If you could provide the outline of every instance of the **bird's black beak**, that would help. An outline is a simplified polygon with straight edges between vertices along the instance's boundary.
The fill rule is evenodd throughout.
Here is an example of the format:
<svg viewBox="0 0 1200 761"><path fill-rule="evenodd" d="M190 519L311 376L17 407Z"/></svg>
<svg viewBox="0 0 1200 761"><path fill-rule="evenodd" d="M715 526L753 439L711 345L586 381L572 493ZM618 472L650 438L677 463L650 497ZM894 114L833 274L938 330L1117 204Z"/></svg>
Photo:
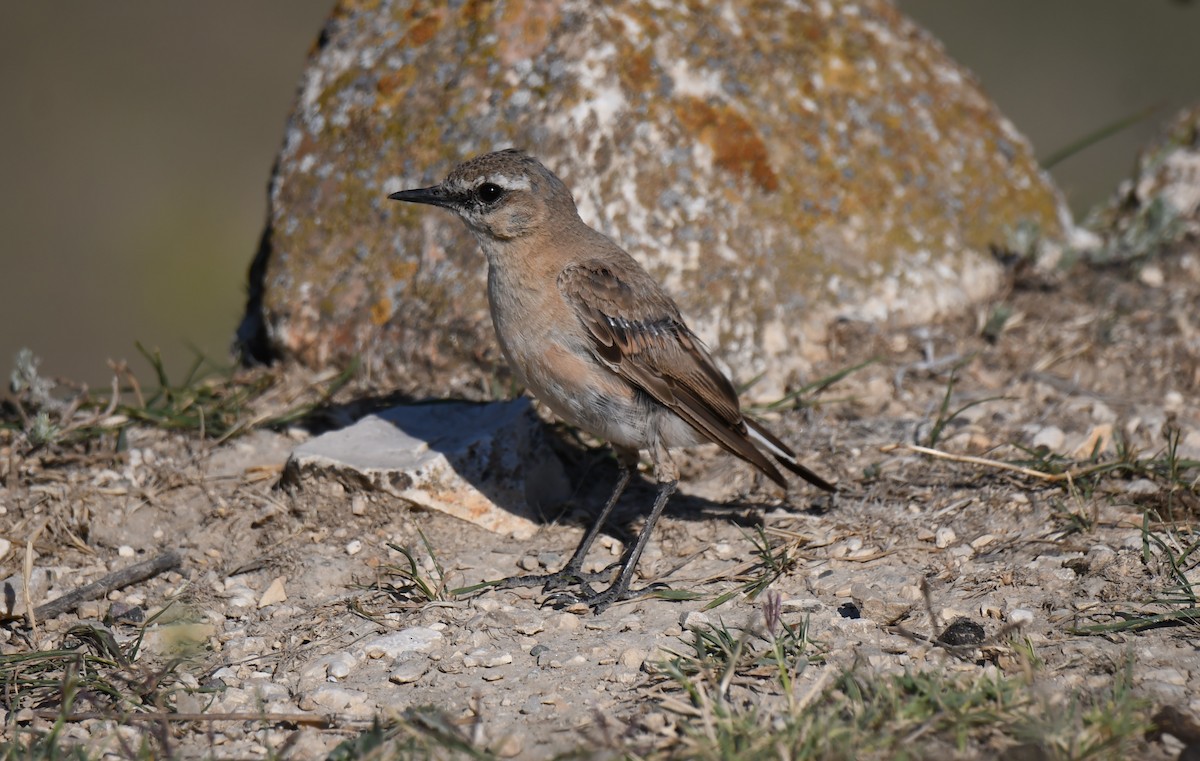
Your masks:
<svg viewBox="0 0 1200 761"><path fill-rule="evenodd" d="M392 200L433 205L447 208L451 208L453 200L440 184L432 187L404 190L390 194L388 198Z"/></svg>

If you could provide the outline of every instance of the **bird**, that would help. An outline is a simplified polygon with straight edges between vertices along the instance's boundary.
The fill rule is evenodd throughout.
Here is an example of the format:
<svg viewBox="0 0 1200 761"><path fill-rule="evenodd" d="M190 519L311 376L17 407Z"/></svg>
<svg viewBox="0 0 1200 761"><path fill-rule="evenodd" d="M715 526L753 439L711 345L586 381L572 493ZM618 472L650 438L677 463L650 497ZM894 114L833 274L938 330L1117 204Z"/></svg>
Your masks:
<svg viewBox="0 0 1200 761"><path fill-rule="evenodd" d="M616 602L638 593L630 590L636 567L658 519L678 485L679 473L670 450L711 443L746 461L785 490L788 483L775 463L824 491L835 492L835 486L799 462L795 453L770 431L742 412L734 385L684 319L673 298L627 251L582 220L568 186L535 157L515 148L478 155L454 167L440 184L390 193L390 200L436 206L454 212L474 236L487 262L487 292L494 329L501 351L517 381L563 420L610 443L621 466L615 489L562 570L547 575L509 577L498 584L509 587L542 585L544 593L576 586L580 593L560 592L557 602L582 601L597 615ZM656 498L635 540L616 563L595 575L582 572L585 558L637 468L642 449L649 454L657 486ZM611 581L601 592L591 585L602 579Z"/></svg>

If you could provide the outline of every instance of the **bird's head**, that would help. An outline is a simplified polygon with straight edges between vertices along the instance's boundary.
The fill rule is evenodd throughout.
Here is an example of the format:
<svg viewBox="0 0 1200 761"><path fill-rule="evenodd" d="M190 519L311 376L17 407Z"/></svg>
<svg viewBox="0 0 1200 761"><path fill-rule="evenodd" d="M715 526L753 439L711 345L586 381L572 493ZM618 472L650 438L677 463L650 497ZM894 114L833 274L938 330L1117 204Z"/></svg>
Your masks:
<svg viewBox="0 0 1200 761"><path fill-rule="evenodd" d="M508 241L538 233L557 215L567 214L569 219L578 216L569 189L557 177L534 158L518 150L510 149L475 157L455 167L442 183L430 187L400 191L387 196L394 200L440 206L455 212L476 235L487 252L491 242Z"/></svg>

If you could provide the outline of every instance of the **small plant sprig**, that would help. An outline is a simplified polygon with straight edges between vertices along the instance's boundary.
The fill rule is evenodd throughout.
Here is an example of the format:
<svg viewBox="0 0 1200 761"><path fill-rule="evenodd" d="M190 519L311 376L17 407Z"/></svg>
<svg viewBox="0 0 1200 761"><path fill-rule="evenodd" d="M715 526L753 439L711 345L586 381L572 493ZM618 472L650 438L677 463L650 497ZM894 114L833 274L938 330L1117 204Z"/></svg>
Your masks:
<svg viewBox="0 0 1200 761"><path fill-rule="evenodd" d="M703 607L706 611L720 606L742 593L749 599L753 600L779 578L795 568L799 560L791 554L797 542L782 542L773 546L763 527L757 526L755 534L746 536L754 546L754 553L760 560L751 569L752 576L741 585L720 595Z"/></svg>

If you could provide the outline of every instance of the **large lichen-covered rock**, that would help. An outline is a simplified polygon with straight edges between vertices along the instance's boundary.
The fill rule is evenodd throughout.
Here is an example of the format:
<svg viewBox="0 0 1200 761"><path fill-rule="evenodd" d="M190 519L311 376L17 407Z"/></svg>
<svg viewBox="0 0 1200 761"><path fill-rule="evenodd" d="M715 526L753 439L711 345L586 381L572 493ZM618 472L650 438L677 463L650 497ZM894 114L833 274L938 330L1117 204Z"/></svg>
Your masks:
<svg viewBox="0 0 1200 761"><path fill-rule="evenodd" d="M456 162L481 152L515 145L536 154L572 188L584 220L616 239L668 286L692 324L741 382L762 375L756 394L773 395L801 377L823 356L826 327L835 319L920 321L989 295L1000 279L988 247L1006 244L1017 229L1058 237L1071 222L1062 200L1035 162L1030 148L961 66L886 0L759 3L550 0L436 2L344 0L335 11L308 66L270 189L269 225L252 272L250 308L240 336L252 353L281 355L319 366L361 354L380 381L435 396L505 391L485 301L485 262L464 227L448 213L389 202L387 193L439 181Z"/></svg>

